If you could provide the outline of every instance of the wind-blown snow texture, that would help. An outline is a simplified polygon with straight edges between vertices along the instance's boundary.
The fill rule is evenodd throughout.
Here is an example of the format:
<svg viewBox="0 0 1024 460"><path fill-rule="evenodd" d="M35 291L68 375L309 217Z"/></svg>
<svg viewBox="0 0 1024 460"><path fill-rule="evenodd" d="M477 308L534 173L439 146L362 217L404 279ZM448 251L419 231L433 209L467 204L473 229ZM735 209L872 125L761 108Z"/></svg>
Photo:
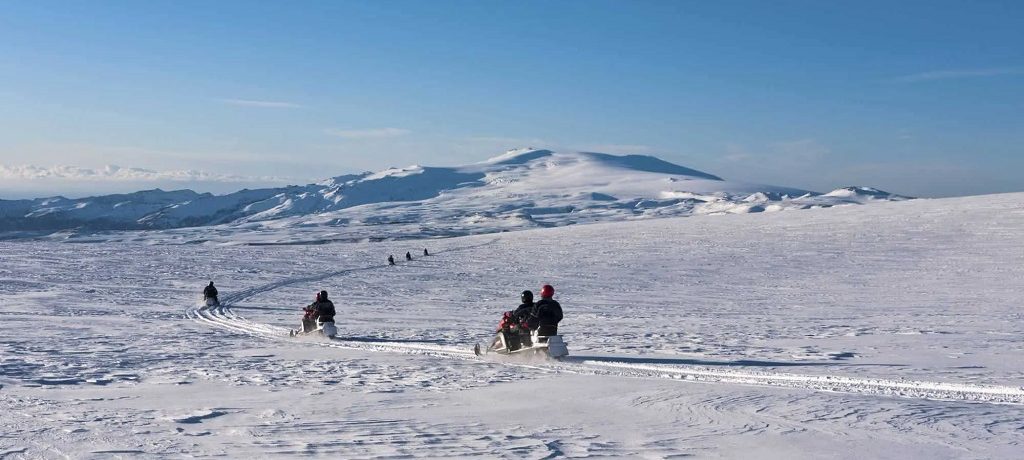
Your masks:
<svg viewBox="0 0 1024 460"><path fill-rule="evenodd" d="M102 230L180 229L165 232L165 242L225 241L223 235L245 230L247 242L288 243L373 240L465 235L592 222L700 214L745 213L821 207L905 198L861 186L840 189L824 195L791 188L730 182L713 175L641 155L619 156L589 152L559 153L546 150L518 149L480 163L458 167L422 167L394 168L375 173L341 176L312 185L243 191L221 196L184 191L165 192L160 190L80 199L51 198L0 202L0 238L43 238L87 241ZM137 239L136 233L121 234L121 240Z"/></svg>
<svg viewBox="0 0 1024 460"><path fill-rule="evenodd" d="M709 457L778 458L1019 458L1024 437L1024 312L1024 193L940 200L920 200L785 213L621 222L445 239L291 246L153 245L146 241L72 245L37 241L0 244L0 458L72 457L76 458L218 456L241 458L328 456L345 458L470 456L524 458L615 456L648 458ZM478 359L468 349L486 338L503 310L513 308L520 290L553 283L567 315L560 328L573 354L563 362ZM329 289L338 307L339 341L285 337L316 290ZM197 295L209 278L220 286L224 309L199 308ZM419 253L424 245L434 254L388 268L386 254Z"/></svg>

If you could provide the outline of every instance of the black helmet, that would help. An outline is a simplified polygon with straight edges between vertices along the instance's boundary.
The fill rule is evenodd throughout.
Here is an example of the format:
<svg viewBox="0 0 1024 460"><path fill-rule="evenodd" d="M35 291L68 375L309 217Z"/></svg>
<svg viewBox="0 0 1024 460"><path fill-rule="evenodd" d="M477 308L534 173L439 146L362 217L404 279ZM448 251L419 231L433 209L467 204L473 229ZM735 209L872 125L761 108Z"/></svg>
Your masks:
<svg viewBox="0 0 1024 460"><path fill-rule="evenodd" d="M210 281L209 284L209 286L213 286L214 285L213 281Z"/></svg>
<svg viewBox="0 0 1024 460"><path fill-rule="evenodd" d="M319 296L321 301L327 301L328 299L328 294L326 290L322 290L321 292L320 290Z"/></svg>
<svg viewBox="0 0 1024 460"><path fill-rule="evenodd" d="M528 290L524 290L521 295L521 299L523 303L532 303L533 301L533 293Z"/></svg>

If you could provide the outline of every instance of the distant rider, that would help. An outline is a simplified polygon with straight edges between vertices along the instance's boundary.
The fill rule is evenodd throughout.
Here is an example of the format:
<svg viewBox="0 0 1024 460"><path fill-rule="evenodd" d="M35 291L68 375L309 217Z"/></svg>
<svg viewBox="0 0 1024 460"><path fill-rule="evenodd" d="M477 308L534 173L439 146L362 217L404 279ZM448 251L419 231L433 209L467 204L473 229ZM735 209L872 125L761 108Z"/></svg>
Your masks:
<svg viewBox="0 0 1024 460"><path fill-rule="evenodd" d="M554 294L554 288L550 285L544 285L540 291L541 300L535 304L533 312L533 317L537 325L531 323L531 327L536 327L540 337L557 335L557 325L563 318L563 313L560 304L552 298Z"/></svg>
<svg viewBox="0 0 1024 460"><path fill-rule="evenodd" d="M395 265L395 261L393 255L389 255L387 259L389 265Z"/></svg>
<svg viewBox="0 0 1024 460"><path fill-rule="evenodd" d="M429 256L428 250L425 247L423 250L423 256Z"/></svg>
<svg viewBox="0 0 1024 460"><path fill-rule="evenodd" d="M213 299L213 305L219 305L218 292L212 281L210 281L208 286L203 289L204 300Z"/></svg>
<svg viewBox="0 0 1024 460"><path fill-rule="evenodd" d="M405 257L407 261L411 261L412 259L411 253L407 251Z"/></svg>

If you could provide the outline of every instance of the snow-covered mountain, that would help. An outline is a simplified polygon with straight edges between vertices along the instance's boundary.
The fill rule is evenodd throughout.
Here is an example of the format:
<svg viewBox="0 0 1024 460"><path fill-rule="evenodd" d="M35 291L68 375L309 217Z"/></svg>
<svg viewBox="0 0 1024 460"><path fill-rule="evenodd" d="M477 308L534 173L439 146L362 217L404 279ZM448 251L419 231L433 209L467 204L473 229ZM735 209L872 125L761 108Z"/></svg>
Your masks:
<svg viewBox="0 0 1024 460"><path fill-rule="evenodd" d="M133 193L74 199L60 197L12 201L0 200L0 230L9 238L64 232L80 236L103 230L160 230L215 226L242 230L265 231L287 228L318 228L336 239L370 239L457 235L610 220L705 214L761 212L907 199L866 187L849 187L822 194L799 189L726 181L719 177L648 156L517 149L479 163L455 167L412 166L331 178L316 184L241 191L225 195L179 191L151 190Z"/></svg>

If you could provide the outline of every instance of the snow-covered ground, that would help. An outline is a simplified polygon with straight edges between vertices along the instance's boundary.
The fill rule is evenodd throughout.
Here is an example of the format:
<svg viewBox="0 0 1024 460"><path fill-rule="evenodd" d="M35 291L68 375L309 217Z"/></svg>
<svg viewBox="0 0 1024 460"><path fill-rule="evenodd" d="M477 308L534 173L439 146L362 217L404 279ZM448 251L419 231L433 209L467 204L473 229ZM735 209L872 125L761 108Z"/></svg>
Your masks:
<svg viewBox="0 0 1024 460"><path fill-rule="evenodd" d="M585 225L443 239L293 246L153 245L151 240L97 244L3 242L0 251L0 458L81 458L219 456L237 458L321 455L344 458L492 457L547 458L591 456L793 458L1020 458L1024 447L1024 193L937 200L919 200L779 213L663 219ZM572 353L565 361L480 359L471 354L472 343L486 339L502 311L516 306L519 291L552 283L567 315L560 328ZM342 338L335 341L286 337L318 289L327 289L337 305ZM217 283L227 309L198 308L197 294L210 278ZM392 252L401 262L393 268L383 262ZM419 257L425 245L434 255Z"/></svg>

